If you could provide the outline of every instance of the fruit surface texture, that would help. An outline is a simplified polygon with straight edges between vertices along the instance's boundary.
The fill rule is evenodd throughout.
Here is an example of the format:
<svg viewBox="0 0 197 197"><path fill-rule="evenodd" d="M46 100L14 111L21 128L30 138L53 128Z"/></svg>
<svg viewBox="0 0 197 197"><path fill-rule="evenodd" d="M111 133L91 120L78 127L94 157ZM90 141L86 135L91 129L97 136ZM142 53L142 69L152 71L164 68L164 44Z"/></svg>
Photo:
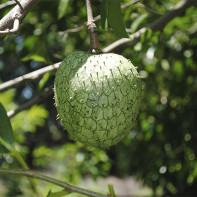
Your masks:
<svg viewBox="0 0 197 197"><path fill-rule="evenodd" d="M73 139L81 142L87 145L97 147L106 148L115 144L122 140L131 130L134 126L140 106L142 95L142 91L141 80L136 69L129 60L120 55L111 53L94 55L80 51L72 53L63 60L56 74L54 86L56 107L65 129L69 132Z"/></svg>

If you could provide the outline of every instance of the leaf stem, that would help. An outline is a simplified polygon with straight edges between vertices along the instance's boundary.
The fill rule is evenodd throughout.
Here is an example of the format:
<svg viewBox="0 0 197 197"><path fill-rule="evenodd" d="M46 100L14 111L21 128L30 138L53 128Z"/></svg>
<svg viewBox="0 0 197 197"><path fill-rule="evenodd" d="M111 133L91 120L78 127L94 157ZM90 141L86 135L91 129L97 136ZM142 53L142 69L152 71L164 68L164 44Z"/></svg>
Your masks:
<svg viewBox="0 0 197 197"><path fill-rule="evenodd" d="M10 151L10 154L14 157L15 157L22 167L24 169L28 170L29 168L27 164L24 160L20 153L15 149L13 147Z"/></svg>
<svg viewBox="0 0 197 197"><path fill-rule="evenodd" d="M28 165L26 163L18 151L13 147L9 144L3 139L0 137L0 144L1 144L10 152L11 156L15 157L20 164L24 169L29 169Z"/></svg>
<svg viewBox="0 0 197 197"><path fill-rule="evenodd" d="M0 137L0 144L1 144L9 151L11 156L16 158L16 159L20 165L21 165L23 169L28 170L29 170L29 168L27 164L19 152L13 147L4 140L4 139ZM29 180L30 184L34 192L36 192L38 195L35 184L34 183L30 178Z"/></svg>
<svg viewBox="0 0 197 197"><path fill-rule="evenodd" d="M72 192L81 194L92 197L109 197L109 196L101 194L88 190L77 187L62 181L55 179L51 177L40 174L34 171L26 170L22 170L6 169L0 168L0 174L4 174L19 175L25 176L38 179L44 181L57 185L64 188L69 192Z"/></svg>
<svg viewBox="0 0 197 197"><path fill-rule="evenodd" d="M13 147L6 142L1 136L0 138L0 144L2 144L9 152Z"/></svg>

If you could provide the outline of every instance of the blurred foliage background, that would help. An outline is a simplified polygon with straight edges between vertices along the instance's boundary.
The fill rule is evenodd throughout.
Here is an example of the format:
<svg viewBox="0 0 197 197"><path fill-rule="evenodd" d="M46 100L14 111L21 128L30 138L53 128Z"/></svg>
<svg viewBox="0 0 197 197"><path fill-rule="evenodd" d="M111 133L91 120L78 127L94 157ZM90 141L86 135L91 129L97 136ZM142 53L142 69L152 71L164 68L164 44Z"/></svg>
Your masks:
<svg viewBox="0 0 197 197"><path fill-rule="evenodd" d="M24 157L31 169L39 171L74 184L77 184L86 177L90 177L96 181L98 177L116 176L121 178L133 176L151 189L152 195L165 196L171 195L186 196L196 196L197 174L197 104L196 100L197 96L197 7L191 7L181 16L174 19L166 26L162 32L152 32L148 35L142 35L140 40L134 47L118 50L118 53L131 60L144 78L144 95L141 109L136 126L122 142L115 146L106 150L87 147L71 139L59 120L56 120L57 112L54 105L53 94L40 104L34 106L30 109L21 112L11 119L17 148ZM89 51L89 37L85 28L73 33L62 33L68 29L78 27L86 22L86 13L84 1L69 0L67 7L62 11L61 1L52 1L46 0L40 2L26 17L21 25L18 34L8 36L0 45L0 83L4 82L46 66L63 60L65 56L76 50ZM142 0L141 2L153 11L145 9L142 5L137 3L121 11L127 28L131 33L153 22L179 2L178 0L154 0L150 1ZM7 91L0 93L0 100L7 110L15 109L32 98L54 82L54 74L46 74L41 78ZM26 177L2 175L0 177L2 196L8 197L13 196L36 196L31 189ZM97 21L101 49L118 39L111 30L107 32L102 29L99 21ZM0 167L11 168L20 168L19 164L8 155L0 155ZM37 181L40 194L45 195L51 189L58 191L58 187ZM100 1L92 0L94 17L100 13ZM13 7L8 7L0 11L1 18ZM122 4L129 2L129 0L123 0ZM7 1L2 0L1 4Z"/></svg>

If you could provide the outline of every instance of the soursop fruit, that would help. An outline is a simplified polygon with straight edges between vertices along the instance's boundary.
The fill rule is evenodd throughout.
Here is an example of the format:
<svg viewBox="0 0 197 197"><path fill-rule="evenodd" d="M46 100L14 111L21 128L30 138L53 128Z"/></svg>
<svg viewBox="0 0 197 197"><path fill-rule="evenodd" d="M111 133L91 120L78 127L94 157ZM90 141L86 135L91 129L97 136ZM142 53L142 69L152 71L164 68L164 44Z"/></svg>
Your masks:
<svg viewBox="0 0 197 197"><path fill-rule="evenodd" d="M64 59L57 71L55 78L54 88L55 92L55 101L57 110L65 128L69 132L73 139L81 142L87 145L97 147L108 147L116 144L124 138L132 128L134 126L141 102L142 92L141 80L135 67L125 58L123 56L111 53L94 55L80 51L72 53Z"/></svg>

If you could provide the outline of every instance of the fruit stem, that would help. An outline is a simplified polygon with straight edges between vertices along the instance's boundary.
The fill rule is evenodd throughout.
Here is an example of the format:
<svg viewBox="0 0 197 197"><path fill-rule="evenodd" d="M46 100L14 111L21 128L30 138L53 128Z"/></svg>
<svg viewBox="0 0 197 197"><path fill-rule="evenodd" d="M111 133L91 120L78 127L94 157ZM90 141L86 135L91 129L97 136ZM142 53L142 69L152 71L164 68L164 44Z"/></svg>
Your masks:
<svg viewBox="0 0 197 197"><path fill-rule="evenodd" d="M91 4L91 0L86 0L86 4L87 18L87 29L90 35L90 51L88 51L94 54L96 54L100 53L99 42L98 38L97 29L94 18L93 17L92 9Z"/></svg>

